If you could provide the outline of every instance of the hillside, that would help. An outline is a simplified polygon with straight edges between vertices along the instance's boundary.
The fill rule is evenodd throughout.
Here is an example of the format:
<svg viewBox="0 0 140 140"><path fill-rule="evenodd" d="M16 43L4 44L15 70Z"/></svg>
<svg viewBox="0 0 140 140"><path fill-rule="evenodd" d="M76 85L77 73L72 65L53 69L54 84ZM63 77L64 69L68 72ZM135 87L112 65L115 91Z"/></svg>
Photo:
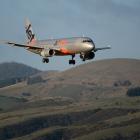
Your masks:
<svg viewBox="0 0 140 140"><path fill-rule="evenodd" d="M24 64L22 64L14 62L9 63L11 62L7 63L1 63L0 66L0 80L11 78L18 77L26 77L30 76L39 72L41 72L41 71L31 67Z"/></svg>
<svg viewBox="0 0 140 140"><path fill-rule="evenodd" d="M132 81L132 83L136 84L140 84L140 80L139 82L140 76L140 75L137 74L140 72L140 60L130 59L109 59L107 60L102 60L90 62L90 63L78 66L75 68L62 72L58 77L64 78L64 81L71 82L71 83L75 82L79 83L84 82L94 82L95 84L108 86L112 86L112 83L118 80L128 80Z"/></svg>
<svg viewBox="0 0 140 140"><path fill-rule="evenodd" d="M112 96L123 96L126 90L130 87L135 86L139 86L140 84L140 74L139 76L140 68L140 60L120 59L113 59L111 60L105 60L97 61L82 65L72 69L63 72L54 77L50 82L51 84L55 85L53 89L48 93L51 95L55 95L55 96L59 95L59 91L61 86L61 91L70 91L70 97L71 95L71 91L75 96L75 92L78 91L80 95L79 99L81 96L82 95L87 97L87 93L89 93L89 98L95 96L95 93L93 96L93 92L95 91L97 96L103 96L107 97Z"/></svg>
<svg viewBox="0 0 140 140"><path fill-rule="evenodd" d="M0 93L4 92L3 93L4 95L8 95L10 89L10 95L16 96L20 96L22 92L29 92L33 96L29 98L35 101L39 95L39 99L44 99L44 98L61 96L71 98L84 100L86 98L90 99L90 97L100 97L105 95L105 97L118 96L116 97L123 96L129 87L139 86L140 84L140 74L139 76L140 68L140 60L130 59L111 59L109 60L93 61L93 62L75 67L69 70L60 72L54 72L49 75L46 74L48 73L43 72L43 74L39 74L45 81L45 83L40 83L33 85L18 85L11 88L8 88L0 89ZM79 93L77 94L74 93Z"/></svg>
<svg viewBox="0 0 140 140"><path fill-rule="evenodd" d="M127 92L129 88L138 87L140 84L140 60L132 59L109 59L111 60L106 60L94 61L87 64L81 65L65 71L59 72L54 71L48 72L44 72L33 75L32 78L28 78L23 84L23 82L16 84L13 86L2 88L0 90L0 95L5 96L25 98L29 100L30 101L44 100L50 98L59 98L59 97L70 100L70 101L83 102L88 102L101 98L105 98L109 99L113 97L118 98L125 97Z"/></svg>
<svg viewBox="0 0 140 140"><path fill-rule="evenodd" d="M140 98L139 94L140 80L140 60L132 59L110 59L106 60L95 61L75 67L66 71L58 72L53 71L48 74L47 72L43 72L33 75L31 78L41 77L44 81L28 84L28 80L8 87L0 88L0 137L4 140L10 139L15 140L25 140L23 139L36 140L40 139L43 140L82 140L135 140L140 139ZM137 97L133 96L133 92ZM128 91L131 96L128 96Z"/></svg>
<svg viewBox="0 0 140 140"><path fill-rule="evenodd" d="M26 65L13 62L10 63L4 63L0 64L0 87L2 87L14 84L17 82L20 82L26 80L26 78L28 78L30 76L38 73L40 72L42 72L36 69Z"/></svg>

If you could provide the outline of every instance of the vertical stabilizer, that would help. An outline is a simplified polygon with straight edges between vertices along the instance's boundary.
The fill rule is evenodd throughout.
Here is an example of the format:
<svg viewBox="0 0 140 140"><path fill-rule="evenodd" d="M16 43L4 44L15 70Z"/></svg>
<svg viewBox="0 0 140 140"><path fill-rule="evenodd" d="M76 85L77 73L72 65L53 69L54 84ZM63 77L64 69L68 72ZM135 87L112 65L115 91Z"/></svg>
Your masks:
<svg viewBox="0 0 140 140"><path fill-rule="evenodd" d="M26 18L25 23L26 34L28 39L28 43L32 42L36 40L35 35L33 32L32 26L29 20L29 19Z"/></svg>

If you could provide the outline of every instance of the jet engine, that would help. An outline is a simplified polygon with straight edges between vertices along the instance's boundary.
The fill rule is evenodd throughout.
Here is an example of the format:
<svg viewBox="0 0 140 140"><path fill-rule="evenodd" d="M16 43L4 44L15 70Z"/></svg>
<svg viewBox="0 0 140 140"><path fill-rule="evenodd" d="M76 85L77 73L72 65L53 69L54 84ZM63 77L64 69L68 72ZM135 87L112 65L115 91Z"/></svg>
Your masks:
<svg viewBox="0 0 140 140"><path fill-rule="evenodd" d="M52 49L47 49L49 50L45 50L41 51L40 55L44 57L52 57L55 53L56 52Z"/></svg>
<svg viewBox="0 0 140 140"><path fill-rule="evenodd" d="M93 59L95 57L95 53L93 52L88 52L90 53L80 54L80 58L84 60L82 61Z"/></svg>

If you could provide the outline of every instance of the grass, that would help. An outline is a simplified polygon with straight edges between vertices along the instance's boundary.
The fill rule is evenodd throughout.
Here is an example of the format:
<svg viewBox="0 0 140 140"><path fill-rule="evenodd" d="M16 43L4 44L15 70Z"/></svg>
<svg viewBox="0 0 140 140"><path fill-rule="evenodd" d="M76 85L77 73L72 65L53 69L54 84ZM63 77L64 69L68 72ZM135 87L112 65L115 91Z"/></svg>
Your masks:
<svg viewBox="0 0 140 140"><path fill-rule="evenodd" d="M79 100L79 99L81 95L80 95L85 88L86 87L84 87L80 85L73 85L69 84L71 85L63 86L61 88L57 86L54 88L49 92L49 96L54 97L60 96L63 97L67 97L71 98L75 100Z"/></svg>
<svg viewBox="0 0 140 140"><path fill-rule="evenodd" d="M0 96L0 107L3 111L8 110L15 107L15 106L19 106L27 101L26 99L22 98L10 97L4 96Z"/></svg>
<svg viewBox="0 0 140 140"><path fill-rule="evenodd" d="M87 135L77 138L73 139L76 140L94 140L92 139L97 140L106 139L106 140L110 138L112 138L117 135L119 134L125 137L131 137L134 133L138 133L140 129L140 123L138 124L130 125L121 127L113 128L106 129L94 132L95 133L91 133Z"/></svg>
<svg viewBox="0 0 140 140"><path fill-rule="evenodd" d="M35 106L34 107L29 104L24 107L24 104L21 109L19 106L19 108L15 110L11 110L11 112L9 108L8 112L2 113L0 113L0 124L7 124L7 119L5 120L4 118L8 118L10 124L12 122L16 122L20 121L20 117L25 118L23 119L29 118L51 114L62 113L74 111L91 110L99 108L125 108L140 109L140 104L139 102L140 98L132 98L127 97L123 98L106 98L108 99L99 98L98 100L94 99L93 101L89 101L79 102L71 104L64 104L64 106L59 106L59 104L55 106L48 106L47 101L41 104L36 102L34 102ZM1 101L0 104L1 104L0 108L2 109L2 104L5 105L5 108L12 107L12 103L14 107L15 104L16 105L20 106L23 101L22 99L5 97L4 96L0 96Z"/></svg>
<svg viewBox="0 0 140 140"><path fill-rule="evenodd" d="M59 131L61 132L63 138L63 134L65 134L64 137L68 135L70 133L72 138L75 140L90 140L94 139L95 140L99 140L105 138L110 138L115 136L119 134L126 137L130 137L134 134L138 132L139 132L140 127L140 123L136 123L129 125L129 123L124 125L120 127L119 125L122 124L127 121L132 121L130 120L136 118L134 117L140 118L140 112L139 112L132 114L128 114L124 116L112 118L108 120L103 123L87 124L81 124L75 125L77 124L66 126L59 126L51 127L39 130L19 138L11 139L14 140L33 139L38 139L42 137L46 137L50 135L56 135L56 132ZM110 124L113 127L111 128L110 129ZM81 137L76 137L79 136ZM118 121L119 120L121 121Z"/></svg>
<svg viewBox="0 0 140 140"><path fill-rule="evenodd" d="M0 129L9 126L14 126L14 124L21 124L30 120L31 119L58 115L63 115L67 114L71 115L71 113L76 112L81 112L90 110L103 109L109 109L113 108L122 109L140 109L140 97L135 97L131 98L126 96L120 97L105 98L101 97L98 98L94 97L91 99L81 100L77 102L73 102L70 104L68 104L60 105L59 101L64 101L59 98L61 100L55 100L58 102L55 106L51 106L51 103L55 104L54 103L53 101L48 99L49 102L47 104L47 100L31 102L24 102L22 103L27 105L22 105L20 108L21 99L17 98L2 96L0 96L1 105L0 108L2 107L2 102L6 104L8 107L8 105L12 106L12 101L18 105L20 107L10 110L10 109L4 112L0 112ZM85 120L78 123L67 126L57 126L46 128L41 128L38 130L25 135L18 138L15 137L13 140L31 139L43 137L51 135L53 135L57 132L61 130L63 133L68 135L70 132L72 137L75 140L87 140L93 138L94 140L98 140L104 137L105 139L109 135L113 137L117 135L116 134L120 133L121 135L128 136L127 134L130 133L129 137L140 129L140 124L131 123L132 120L139 120L140 118L140 113L135 111L121 116L116 116L112 118L109 118L109 117L102 121L98 123L97 123L93 121L92 123L92 118L95 113L91 114L91 116L87 117ZM69 87L63 87L66 88L62 94L65 95L65 91L69 89ZM78 97L77 95L73 94L72 93L71 97ZM74 91L78 89L73 88ZM57 97L57 94L53 95ZM68 99L69 101L69 98L65 98ZM89 121L85 121L88 120L89 118ZM79 86L78 88L79 91Z"/></svg>

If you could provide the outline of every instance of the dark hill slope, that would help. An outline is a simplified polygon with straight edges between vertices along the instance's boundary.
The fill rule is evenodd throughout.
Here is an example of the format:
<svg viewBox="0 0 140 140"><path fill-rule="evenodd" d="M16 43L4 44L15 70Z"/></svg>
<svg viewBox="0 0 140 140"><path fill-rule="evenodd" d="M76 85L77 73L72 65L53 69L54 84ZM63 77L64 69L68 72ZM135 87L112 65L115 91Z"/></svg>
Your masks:
<svg viewBox="0 0 140 140"><path fill-rule="evenodd" d="M22 77L27 77L37 73L40 72L40 71L36 69L26 65L13 62L9 63L4 63L0 64L0 80L7 79L7 78Z"/></svg>
<svg viewBox="0 0 140 140"><path fill-rule="evenodd" d="M21 81L25 79L30 76L40 72L40 71L36 69L26 65L13 62L9 63L4 63L0 64L0 87L6 86L8 85L15 84L16 81Z"/></svg>

